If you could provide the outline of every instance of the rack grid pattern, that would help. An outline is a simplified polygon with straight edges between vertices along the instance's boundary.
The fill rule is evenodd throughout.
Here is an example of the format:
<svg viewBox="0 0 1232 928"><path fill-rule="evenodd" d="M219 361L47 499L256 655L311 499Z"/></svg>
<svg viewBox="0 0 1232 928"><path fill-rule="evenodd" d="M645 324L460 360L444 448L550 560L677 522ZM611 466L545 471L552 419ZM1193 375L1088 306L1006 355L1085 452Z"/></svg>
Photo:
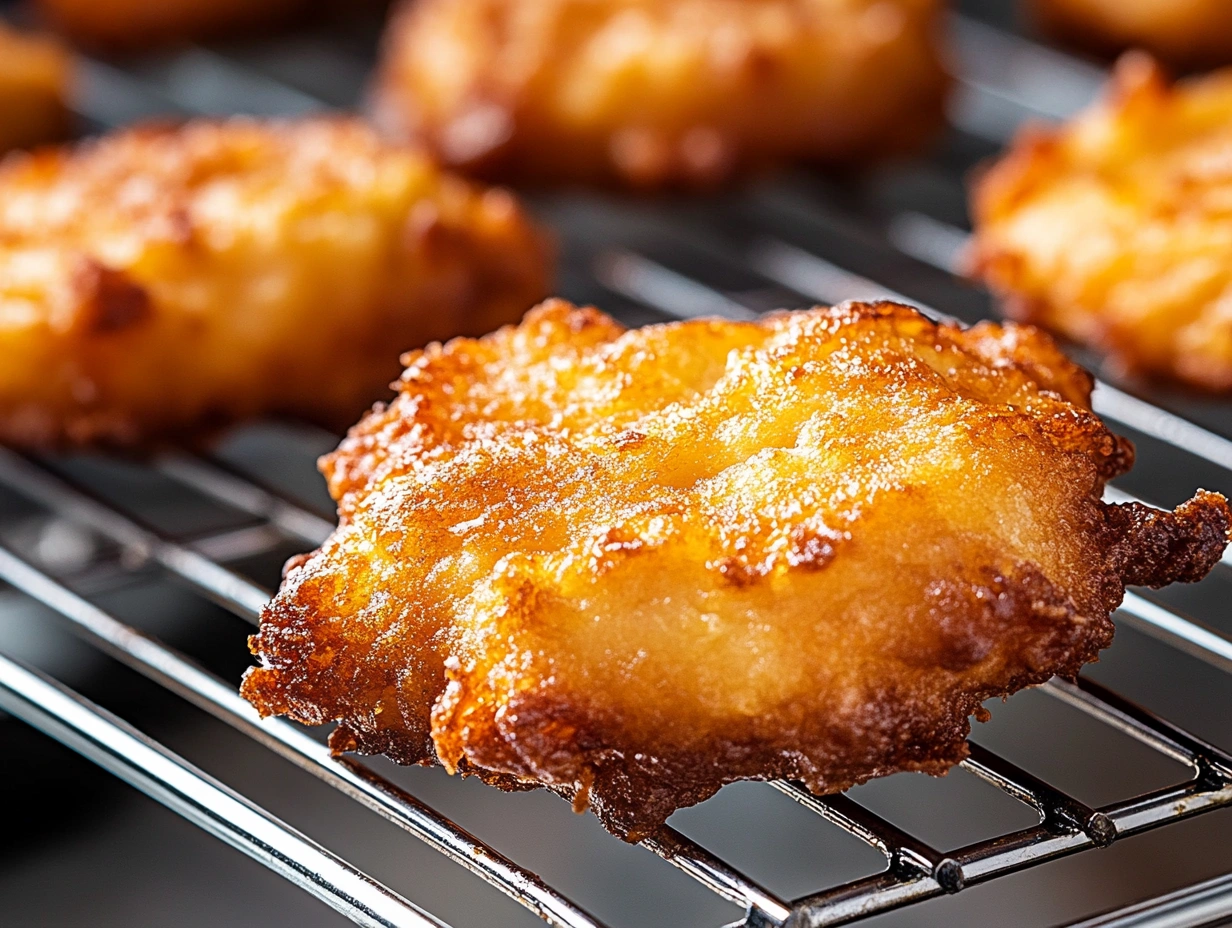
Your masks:
<svg viewBox="0 0 1232 928"><path fill-rule="evenodd" d="M1183 782L1094 809L976 743L963 768L1033 810L1039 821L1030 827L948 852L933 848L846 796L816 797L795 783L772 784L802 806L882 852L884 872L794 900L783 899L669 826L643 845L745 911L744 928L814 928L840 924L939 895L1232 803L1232 756L1089 680L1047 683L1048 694L1187 767L1191 776ZM601 928L602 923L544 881L353 757L336 757L302 729L281 719L261 720L229 682L93 604L22 551L0 546L0 582L51 609L76 635L414 835L555 926ZM0 654L0 707L47 733L328 903L358 924L377 926L443 925L439 920L54 679ZM229 565L286 544L317 545L331 529L330 522L211 456L169 455L150 463L164 478L252 517L252 524L183 540L144 523L42 458L0 448L0 490L108 540L122 557L98 556L83 570L122 571L150 564L252 623L270 594ZM564 216L566 273L579 291L621 297L658 319L714 314L743 318L767 308L768 294L785 301L886 297L913 301L829 258L791 244L789 233L750 236L736 248L727 242L714 276L757 282L753 288L719 286L673 257L670 243L700 233L661 215L638 223L643 236L593 234L594 227L621 229L619 207L599 204L597 223L571 218L574 203L543 201L545 212ZM951 22L961 71L951 122L966 137L1001 142L1024 115L1065 115L1090 98L1102 75L1090 66L969 19ZM203 74L240 100L256 100L271 112L297 113L321 107L320 100L219 52L194 48L157 77L87 60L79 104L86 121L100 128L154 113L211 111L194 94ZM1232 440L1104 382L1095 396L1099 413L1214 465L1232 470ZM1232 641L1205 625L1131 592L1117 618L1224 671L1232 672ZM950 270L964 238L962 230L915 211L889 215L874 243L887 254ZM1231 877L1216 879L1085 925L1178 924L1232 914ZM858 219L803 197L852 236L863 235ZM1118 502L1134 498L1111 490Z"/></svg>

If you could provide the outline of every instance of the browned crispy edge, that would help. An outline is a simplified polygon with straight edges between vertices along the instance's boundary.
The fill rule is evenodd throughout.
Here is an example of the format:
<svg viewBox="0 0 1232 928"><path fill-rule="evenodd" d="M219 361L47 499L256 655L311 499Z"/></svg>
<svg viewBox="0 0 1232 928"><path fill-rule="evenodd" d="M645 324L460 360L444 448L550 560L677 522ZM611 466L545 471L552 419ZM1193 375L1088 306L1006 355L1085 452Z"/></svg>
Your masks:
<svg viewBox="0 0 1232 928"><path fill-rule="evenodd" d="M730 728L724 739L700 753L656 751L639 761L611 747L624 742L621 719L577 705L526 697L509 706L519 721L516 747L498 731L483 730L484 719L458 718L460 688L451 685L433 713L437 728L457 732L468 753L457 770L505 790L536 788L538 776L548 775L580 811L590 807L613 834L633 842L653 833L675 810L701 802L729 783L744 779L799 779L818 795L838 792L873 778L907 770L942 775L966 756L970 719L989 698L1004 697L1057 675L1072 678L1112 642L1113 624L1107 615L1119 604L1125 584L1153 586L1200 580L1219 560L1227 543L1232 514L1222 496L1203 491L1171 513L1136 504L1102 506L1101 546L1108 552L1107 568L1093 580L1104 613L1080 617L1070 600L1027 563L1005 575L987 568L980 584L942 583L933 591L947 619L937 653L917 657L957 671L1001 647L1019 651L1011 659L1019 668L999 685L956 687L942 702L905 700L892 682L875 694L868 708L867 727L858 734L829 727L825 719L800 717L769 731L761 720ZM344 719L330 737L331 750L386 755L403 764L436 764L437 754L431 739L400 730L350 726ZM264 706L263 711L287 711L301 721L318 724L329 721L317 706ZM831 762L819 768L795 748L821 746ZM992 601L1009 603L999 611L988 609ZM583 789L561 784L585 782Z"/></svg>
<svg viewBox="0 0 1232 928"><path fill-rule="evenodd" d="M1119 604L1126 582L1151 586L1200 579L1216 564L1227 543L1232 515L1221 495L1202 492L1174 513L1155 511L1139 504L1102 506L1101 549L1108 551L1107 565L1091 579L1099 611L1084 615L1030 563L1003 574L985 567L978 582L940 581L929 588L931 605L939 612L940 637L935 653L903 657L957 673L999 652L1013 672L998 684L957 686L942 697L905 688L892 679L874 691L858 729L814 717L759 719L729 727L721 740L693 753L671 746L636 745L640 758L612 747L630 743L620 718L587 709L584 694L573 694L582 703L553 701L533 693L510 700L505 715L517 719L516 738L508 735L489 717L468 712L463 688L452 682L433 713L434 730L445 733L444 750L457 757L464 751L469 764L506 770L523 777L548 779L581 810L591 806L608 830L630 842L651 834L677 809L700 802L735 780L789 779L802 781L815 794L835 793L878 776L907 770L942 775L966 756L971 714L981 714L984 700L1010 694L1058 675L1071 678L1113 640L1112 610Z"/></svg>
<svg viewBox="0 0 1232 928"><path fill-rule="evenodd" d="M724 741L692 755L671 747L646 753L645 762L622 755L610 745L625 743L621 720L577 703L562 704L533 696L519 697L510 714L519 718L516 747L486 720L466 715L456 666L446 668L451 681L434 712L434 729L448 732L458 771L505 789L534 788L538 776L548 779L581 810L591 806L609 830L628 841L651 834L674 810L706 799L727 783L742 779L799 779L817 793L836 792L878 776L905 770L941 775L965 756L970 714L982 714L981 703L1057 676L1072 677L1112 641L1113 626L1108 614L1119 604L1126 584L1154 586L1201 579L1218 561L1227 543L1232 514L1222 496L1203 491L1171 513L1136 504L1099 505L1096 546L1105 562L1093 566L1087 601L1095 606L1085 616L1031 564L1020 564L1005 574L987 566L978 582L941 581L930 592L944 615L938 653L923 656L934 666L960 671L1002 646L1014 671L997 685L956 686L939 705L934 697L914 700L890 683L872 698L867 726L859 734L827 728L825 719L775 720L774 731L756 721L731 729ZM432 764L439 758L429 733L379 728L344 718L329 740L332 750L385 754L403 764ZM320 724L330 720L320 706L267 687L255 689L256 677L247 678L244 692L267 713L286 713L306 723ZM1133 446L1108 432L1108 446L1093 450L1103 480L1129 469ZM1091 379L1057 352L1064 365L1084 374L1071 401L1086 405ZM819 767L795 749L822 745L830 760ZM1020 361L1038 361L1030 346L1016 342L1006 349ZM308 634L308 627L273 630L277 636ZM1038 334L1026 328L1020 338L1034 341ZM863 307L868 312L888 311L892 306ZM252 638L254 653L266 644ZM1004 604L990 614L988 602Z"/></svg>

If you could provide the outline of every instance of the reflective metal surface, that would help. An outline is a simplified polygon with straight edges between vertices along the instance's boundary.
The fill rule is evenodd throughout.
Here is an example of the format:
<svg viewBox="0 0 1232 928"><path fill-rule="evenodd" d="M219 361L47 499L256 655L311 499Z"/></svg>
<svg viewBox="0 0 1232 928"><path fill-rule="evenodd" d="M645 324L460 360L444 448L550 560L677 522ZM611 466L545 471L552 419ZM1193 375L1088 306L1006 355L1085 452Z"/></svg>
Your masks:
<svg viewBox="0 0 1232 928"><path fill-rule="evenodd" d="M261 720L235 692L243 633L227 616L253 622L286 555L319 543L333 523L306 462L337 437L275 428L258 441L242 432L209 457L179 454L136 465L28 456L0 448L0 582L0 647L38 655L40 665L88 683L100 670L89 652L67 647L27 610L35 604L80 639L278 756L263 760L232 743L217 756L250 758L249 788L266 790L267 805L304 789L298 812L329 808L315 824L345 841L390 883L413 883L412 899L429 894L466 923L522 925L526 917L564 926L721 924L725 920L752 927L838 925L915 904L894 924L958 924L972 911L1000 924L1036 924L1046 901L1019 892L1017 908L962 909L989 882L1083 851L1123 847L1121 839L1210 812L1228 829L1232 760L1224 751L1088 679L1041 688L1056 706L1019 696L951 778L967 806L924 809L901 777L822 799L789 782L771 785L791 802L775 805L768 788L745 784L680 815L645 847L684 874L599 834L594 823L565 821L545 796L504 796L376 761L333 758L316 736L281 720ZM972 321L989 313L987 296L949 276L966 235L961 223L961 172L996 148L1026 115L1064 115L1093 96L1101 70L970 18L951 21L962 85L950 113L955 128L935 158L850 189L801 176L709 202L634 202L584 195L537 196L535 206L563 237L562 293L577 301L595 301L631 324L710 314L746 319L774 306L858 298L896 298ZM142 736L49 680L5 659L0 665L0 702L286 876L361 924L432 924L401 898ZM227 48L202 49L136 66L86 62L78 105L89 125L103 127L147 115L228 112L295 113L356 99L366 64L362 42L343 31ZM1225 604L1232 557L1195 591L1127 595L1108 671L1169 715L1225 738L1232 644ZM1230 488L1232 420L1224 406L1105 380L1095 394L1098 412L1126 427L1142 447L1140 466L1109 498L1167 503L1199 482ZM1227 912L1232 884L1219 880L1183 889L1091 925L1189 924L1156 920ZM334 794L376 813L398 833L340 832ZM1232 857L1209 853L1222 827L1214 824L1183 864L1190 883L1196 866L1232 867ZM180 619L164 577L188 592L194 617L207 599L223 610L203 632L201 617ZM406 831L459 867L438 871L404 843ZM1079 790L1055 779L1064 760L1096 766ZM228 670L208 669L158 637L181 636ZM329 788L325 794L291 784L281 757ZM485 882L522 906L525 914L479 897ZM1079 913L1108 907L1075 891ZM824 850L813 856L793 851L791 843ZM1014 754L1011 734L1028 739ZM1143 746L1137 756L1117 738Z"/></svg>
<svg viewBox="0 0 1232 928"><path fill-rule="evenodd" d="M443 928L447 926L197 769L156 742L48 678L0 654L0 707L65 744L203 829L255 859L365 928Z"/></svg>

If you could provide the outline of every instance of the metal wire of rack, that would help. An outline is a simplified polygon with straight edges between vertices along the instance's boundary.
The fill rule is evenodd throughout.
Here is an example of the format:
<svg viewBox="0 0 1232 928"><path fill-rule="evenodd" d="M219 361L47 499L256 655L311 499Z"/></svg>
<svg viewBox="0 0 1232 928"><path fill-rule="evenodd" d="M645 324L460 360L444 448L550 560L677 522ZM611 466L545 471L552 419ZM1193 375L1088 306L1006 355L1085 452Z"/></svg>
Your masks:
<svg viewBox="0 0 1232 928"><path fill-rule="evenodd" d="M336 757L301 728L279 719L261 720L228 682L74 591L74 579L92 571L128 572L151 565L251 623L270 594L233 567L235 561L285 544L316 545L331 529L331 522L213 456L169 455L151 463L164 478L251 517L250 524L184 539L144 522L45 458L0 448L0 489L110 542L119 556L99 552L68 576L57 576L28 552L0 545L0 582L51 610L71 632L422 840L552 925L599 928L603 923L547 883L354 757ZM1232 803L1232 756L1088 679L1045 685L1048 694L1189 769L1188 780L1094 808L977 743L962 767L1034 812L1036 824L947 852L924 842L847 796L816 797L795 783L772 784L801 806L882 852L885 871L794 899L784 899L670 826L642 844L745 912L739 926L797 928L836 925L944 894ZM846 265L842 247L829 257L793 243L791 234L750 216L802 211L840 238L864 242L874 254L951 270L965 233L953 223L908 207L884 211L795 179L790 208L761 192L727 202L723 215L739 233L688 206L627 205L546 197L537 204L564 233L566 291L601 300L623 297L627 318L749 317L777 302L890 297L921 305ZM362 925L443 925L440 921L53 678L0 654L0 707L81 753L196 824L253 857ZM1090 99L1103 74L1091 66L972 20L956 17L951 24L958 55L959 90L949 115L960 137L1000 143L1024 116L1061 116ZM307 92L215 50L195 49L152 73L85 61L79 106L87 123L100 128L155 114L223 112L235 101L258 101L261 112L300 113L324 104ZM1218 430L1102 381L1095 395L1099 413L1192 457L1232 472L1232 442ZM1216 629L1138 594L1128 593L1117 619L1225 672L1232 672L1232 641ZM1232 879L1225 876L1083 924L1093 926L1203 924L1232 915ZM940 158L925 169L953 179L954 167ZM1109 491L1116 500L1136 499L1121 489Z"/></svg>

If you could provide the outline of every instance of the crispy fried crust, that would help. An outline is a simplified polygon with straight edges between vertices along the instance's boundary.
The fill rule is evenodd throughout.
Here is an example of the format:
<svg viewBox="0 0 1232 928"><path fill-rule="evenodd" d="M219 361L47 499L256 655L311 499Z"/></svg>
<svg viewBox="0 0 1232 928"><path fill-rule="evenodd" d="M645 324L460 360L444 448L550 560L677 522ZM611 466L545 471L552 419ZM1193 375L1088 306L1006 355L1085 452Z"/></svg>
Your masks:
<svg viewBox="0 0 1232 928"><path fill-rule="evenodd" d="M1106 353L1115 365L1131 373L1179 380L1212 392L1232 390L1232 242L1226 212L1232 199L1232 177L1227 154L1232 142L1232 70L1172 86L1148 57L1130 54L1121 60L1104 99L1066 125L1055 129L1031 128L1019 136L1006 155L975 184L972 201L976 230L971 257L973 272L1004 298L1007 313L1017 319L1038 323Z"/></svg>
<svg viewBox="0 0 1232 928"><path fill-rule="evenodd" d="M985 699L1078 670L1112 640L1110 616L1128 582L1156 585L1202 576L1221 556L1232 517L1222 496L1203 492L1173 513L1101 503L1104 481L1129 467L1133 452L1089 411L1090 378L1037 329L983 324L967 331L933 324L909 307L886 303L778 314L756 322L694 321L626 331L600 312L553 302L531 313L519 327L410 354L397 401L367 417L322 465L339 505L340 527L319 551L293 561L251 644L262 663L246 675L242 693L261 710L315 723L338 720L334 749L385 753L404 764L440 761L451 769L494 771L551 787L593 807L607 828L632 841L737 778L790 777L823 794L902 769L941 774L965 755L970 716Z"/></svg>
<svg viewBox="0 0 1232 928"><path fill-rule="evenodd" d="M939 0L665 0L416 0L403 6L391 22L375 96L377 120L396 134L425 141L444 162L491 179L543 182L613 183L637 188L712 187L742 173L786 162L856 165L918 147L940 124L946 80L938 54Z"/></svg>
<svg viewBox="0 0 1232 928"><path fill-rule="evenodd" d="M271 25L288 18L291 13L306 6L305 0L34 0L35 6L48 24L80 45L107 51L134 51L218 36Z"/></svg>
<svg viewBox="0 0 1232 928"><path fill-rule="evenodd" d="M1232 62L1232 19L1226 0L1030 0L1031 11L1036 22L1044 32L1061 41L1102 54L1115 54L1131 48L1144 49L1177 66L1192 68L1217 66Z"/></svg>
<svg viewBox="0 0 1232 928"><path fill-rule="evenodd" d="M129 445L190 436L241 418L268 413L299 415L341 428L387 391L399 371L398 349L461 333L478 333L520 317L547 289L549 248L510 195L444 175L425 157L382 142L361 123L343 118L267 123L237 120L128 131L82 147L23 156L0 167L0 430L0 441L31 446L101 443Z"/></svg>
<svg viewBox="0 0 1232 928"><path fill-rule="evenodd" d="M0 152L58 139L66 133L68 126L68 115L65 103L71 72L71 58L59 44L47 38L23 34L10 29L0 20Z"/></svg>

